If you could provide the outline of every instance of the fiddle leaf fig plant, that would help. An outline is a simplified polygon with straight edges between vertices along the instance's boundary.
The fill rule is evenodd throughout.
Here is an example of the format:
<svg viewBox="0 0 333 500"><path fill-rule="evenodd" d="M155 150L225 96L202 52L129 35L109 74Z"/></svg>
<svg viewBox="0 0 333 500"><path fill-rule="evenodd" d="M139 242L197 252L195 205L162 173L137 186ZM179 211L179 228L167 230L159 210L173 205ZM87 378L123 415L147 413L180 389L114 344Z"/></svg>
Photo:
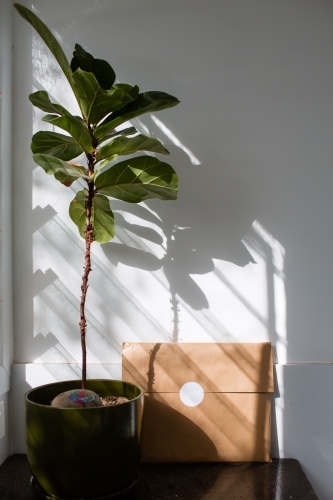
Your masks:
<svg viewBox="0 0 333 500"><path fill-rule="evenodd" d="M111 241L115 234L114 216L110 204L110 197L133 203L138 203L151 198L166 200L176 200L178 187L178 176L171 166L155 157L142 154L128 158L129 155L147 152L166 155L170 154L159 140L139 133L135 127L117 128L125 123L148 112L154 112L175 106L179 103L178 99L164 92L152 91L140 93L139 87L116 82L116 75L109 63L94 57L77 44L70 63L54 35L44 23L32 12L21 4L15 3L14 7L23 18L28 21L41 37L57 61L69 83L79 106L82 116L74 116L62 106L51 101L46 91L37 91L29 96L31 103L46 113L42 120L66 132L40 131L33 135L31 145L34 162L65 187L77 186L77 192L69 207L69 215L78 228L79 234L85 241L84 271L82 277L80 307L80 330L82 353L82 389L86 387L87 372L86 341L87 323L85 309L89 275L91 271L91 246L94 241L102 244ZM74 159L84 153L86 157L86 165L82 165ZM122 161L114 161L123 155L128 157Z"/></svg>

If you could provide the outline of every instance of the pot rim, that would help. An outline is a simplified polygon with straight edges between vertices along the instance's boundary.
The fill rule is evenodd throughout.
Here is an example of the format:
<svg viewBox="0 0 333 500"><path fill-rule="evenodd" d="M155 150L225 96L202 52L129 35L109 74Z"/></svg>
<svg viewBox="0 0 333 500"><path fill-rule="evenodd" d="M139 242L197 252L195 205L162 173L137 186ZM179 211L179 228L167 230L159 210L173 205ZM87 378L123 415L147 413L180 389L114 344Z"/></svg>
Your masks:
<svg viewBox="0 0 333 500"><path fill-rule="evenodd" d="M40 385L30 389L24 394L25 401L38 406L47 407L51 408L53 410L73 410L77 411L79 409L80 411L95 410L99 409L100 411L103 409L110 411L110 408L118 408L124 405L126 405L135 401L142 397L144 394L143 388L136 384L122 380L116 379L102 379L97 378L93 379L88 379L87 382L92 382L96 381L103 382L117 382L130 385L136 387L140 390L140 394L132 399L123 403L120 405L107 406L72 408L59 408L44 404L35 402L29 399L29 394L38 389L49 386L58 384L76 382L80 382L80 379L76 379L59 381L53 382L46 384Z"/></svg>

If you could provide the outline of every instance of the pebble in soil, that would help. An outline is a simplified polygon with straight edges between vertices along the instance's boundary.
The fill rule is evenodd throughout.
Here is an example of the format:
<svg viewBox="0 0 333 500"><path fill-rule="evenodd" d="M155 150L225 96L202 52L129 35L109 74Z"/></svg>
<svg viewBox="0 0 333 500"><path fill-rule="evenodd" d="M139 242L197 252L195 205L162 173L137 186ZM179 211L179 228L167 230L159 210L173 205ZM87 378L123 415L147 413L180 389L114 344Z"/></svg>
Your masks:
<svg viewBox="0 0 333 500"><path fill-rule="evenodd" d="M94 392L90 390L82 389L74 389L62 393L57 396L52 400L51 405L52 407L61 408L84 408L99 407L103 405L101 398Z"/></svg>

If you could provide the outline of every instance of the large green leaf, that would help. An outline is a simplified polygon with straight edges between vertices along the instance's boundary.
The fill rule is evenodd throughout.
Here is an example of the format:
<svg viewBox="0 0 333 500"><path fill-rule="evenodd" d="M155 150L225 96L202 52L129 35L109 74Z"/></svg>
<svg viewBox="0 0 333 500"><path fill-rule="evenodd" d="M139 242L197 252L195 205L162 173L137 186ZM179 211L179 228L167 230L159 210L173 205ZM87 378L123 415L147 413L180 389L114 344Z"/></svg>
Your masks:
<svg viewBox="0 0 333 500"><path fill-rule="evenodd" d="M86 204L88 197L88 192L85 188L84 190L77 192L75 197L70 204L69 209L69 214L73 222L78 226L79 232L82 238L85 238L85 233L84 233L86 226Z"/></svg>
<svg viewBox="0 0 333 500"><path fill-rule="evenodd" d="M71 116L71 113L66 110L65 108L60 105L52 103L49 98L47 91L38 91L29 95L29 99L33 105L42 110L49 113L55 113L55 114Z"/></svg>
<svg viewBox="0 0 333 500"><path fill-rule="evenodd" d="M92 153L94 148L92 142L92 138L88 129L84 121L78 117L70 116L47 115L43 117L43 121L50 123L62 129L67 131L77 142L83 149L87 153Z"/></svg>
<svg viewBox="0 0 333 500"><path fill-rule="evenodd" d="M20 15L27 21L28 21L41 37L54 56L62 70L65 76L69 82L73 90L81 110L82 111L81 103L77 91L73 78L72 70L64 52L57 40L47 26L31 11L24 6L18 3L14 3L14 6Z"/></svg>
<svg viewBox="0 0 333 500"><path fill-rule="evenodd" d="M127 155L132 154L139 151L147 151L164 154L169 154L169 152L167 151L159 140L142 135L138 135L130 138L120 136L99 149L96 155L96 160L99 161L105 159L105 158L110 161L117 155Z"/></svg>
<svg viewBox="0 0 333 500"><path fill-rule="evenodd" d="M108 62L99 59L95 59L92 55L85 51L80 45L76 44L75 47L76 50L73 53L73 58L71 62L71 68L73 73L79 68L84 71L93 73L101 88L105 90L109 90L111 88L115 81L116 76L114 71Z"/></svg>
<svg viewBox="0 0 333 500"><path fill-rule="evenodd" d="M68 174L61 171L59 171L54 174L54 176L57 180L63 184L68 187L72 185L74 181L78 178ZM86 169L83 165L72 163L70 163L71 167L72 167L76 170L77 170L83 174L86 174Z"/></svg>
<svg viewBox="0 0 333 500"><path fill-rule="evenodd" d="M114 238L115 231L114 216L112 211L110 207L110 202L108 198L100 194L95 194L93 201L93 223L94 229L93 234L94 240L100 243L106 243Z"/></svg>
<svg viewBox="0 0 333 500"><path fill-rule="evenodd" d="M83 115L88 123L94 125L104 118L106 115L124 105L128 102L133 100L137 97L139 88L124 84L115 84L110 90L106 91L101 88L93 73L82 71L79 67L72 76L72 81Z"/></svg>
<svg viewBox="0 0 333 500"><path fill-rule="evenodd" d="M104 141L121 135L126 136L130 136L135 134L138 132L136 128L134 127L129 127L118 131L114 131L114 130L110 132L103 137L103 141L99 141L99 143L103 142Z"/></svg>
<svg viewBox="0 0 333 500"><path fill-rule="evenodd" d="M38 131L32 138L31 149L33 153L40 153L54 156L61 159L61 160L68 161L80 155L83 151L82 147L78 144L76 140L69 136L49 131Z"/></svg>
<svg viewBox="0 0 333 500"><path fill-rule="evenodd" d="M103 140L103 137L116 127L125 122L143 114L149 112L155 112L175 106L179 103L178 99L166 93L162 92L151 91L145 93L139 94L135 101L129 103L121 109L108 116L94 131L94 136L99 140Z"/></svg>
<svg viewBox="0 0 333 500"><path fill-rule="evenodd" d="M117 91L117 95L118 103L114 102L113 106L111 111L114 112L125 107L127 104L132 102L138 98L139 92L139 88L137 85L133 86L126 84L122 83L118 83L113 86L108 93L109 95L114 89Z"/></svg>
<svg viewBox="0 0 333 500"><path fill-rule="evenodd" d="M92 214L91 220L93 227L93 239L100 243L105 243L113 239L114 235L114 216L111 210L109 201L107 197L99 194L96 194L93 199ZM88 197L88 190L83 190L78 192L70 204L69 211L70 216L74 223L78 226L79 232L82 238L85 238L86 218L86 204Z"/></svg>
<svg viewBox="0 0 333 500"><path fill-rule="evenodd" d="M101 88L96 79L92 73L85 72L78 68L72 76L72 80L82 113L88 123L92 123L91 118L92 109L96 100L98 96L102 96L105 95L105 91Z"/></svg>
<svg viewBox="0 0 333 500"><path fill-rule="evenodd" d="M41 37L56 59L66 77L70 83L72 72L69 63L60 45L52 33L46 25L32 12L24 6L18 3L14 3L14 6L18 12L25 20L29 22Z"/></svg>
<svg viewBox="0 0 333 500"><path fill-rule="evenodd" d="M115 165L111 168L97 176L95 183L96 188L98 192L118 199L133 203L137 203L152 198L158 198L164 200L173 200L177 198L178 182L178 176L170 165L160 161L156 158L148 156L140 156L126 160Z"/></svg>
<svg viewBox="0 0 333 500"><path fill-rule="evenodd" d="M35 163L43 168L47 174L53 175L60 172L69 176L75 179L83 178L88 180L90 178L82 170L73 165L53 156L48 155L44 154L34 154L33 157Z"/></svg>

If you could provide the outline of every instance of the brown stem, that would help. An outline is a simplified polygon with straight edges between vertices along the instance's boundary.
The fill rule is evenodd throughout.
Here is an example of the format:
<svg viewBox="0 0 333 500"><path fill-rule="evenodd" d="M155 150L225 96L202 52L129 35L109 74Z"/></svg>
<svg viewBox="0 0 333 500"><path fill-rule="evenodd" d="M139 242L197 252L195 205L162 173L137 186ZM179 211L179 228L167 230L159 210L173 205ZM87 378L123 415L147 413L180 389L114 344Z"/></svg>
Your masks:
<svg viewBox="0 0 333 500"><path fill-rule="evenodd" d="M82 279L81 289L80 314L80 332L81 338L82 360L82 389L86 389L86 382L87 372L86 368L87 364L86 341L86 336L87 324L85 312L85 305L88 288L88 280L91 269L91 245L93 241L93 226L91 221L94 192L94 183L88 183L88 196L85 208L86 212L85 242L86 243L84 273ZM88 156L88 165L89 175L92 175L94 168L94 160L93 156Z"/></svg>

